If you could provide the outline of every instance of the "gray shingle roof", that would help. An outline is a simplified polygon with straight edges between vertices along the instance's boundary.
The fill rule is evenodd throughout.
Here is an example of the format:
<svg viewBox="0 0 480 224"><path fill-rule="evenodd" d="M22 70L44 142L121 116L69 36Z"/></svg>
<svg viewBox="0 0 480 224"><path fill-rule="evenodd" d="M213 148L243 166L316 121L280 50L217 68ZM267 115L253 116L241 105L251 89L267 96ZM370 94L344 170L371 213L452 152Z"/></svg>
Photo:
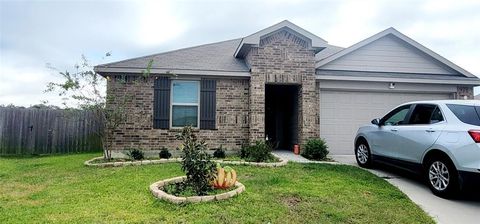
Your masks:
<svg viewBox="0 0 480 224"><path fill-rule="evenodd" d="M345 49L345 48L332 45L328 45L327 47L315 55L315 61L318 62L339 52Z"/></svg>
<svg viewBox="0 0 480 224"><path fill-rule="evenodd" d="M96 66L96 68L139 68L143 69L147 67L148 63L153 59L152 69L175 69L198 70L244 72L248 72L249 70L243 59L238 59L233 56L235 51L241 40L242 39L235 39L226 41L191 47L157 54L110 63Z"/></svg>

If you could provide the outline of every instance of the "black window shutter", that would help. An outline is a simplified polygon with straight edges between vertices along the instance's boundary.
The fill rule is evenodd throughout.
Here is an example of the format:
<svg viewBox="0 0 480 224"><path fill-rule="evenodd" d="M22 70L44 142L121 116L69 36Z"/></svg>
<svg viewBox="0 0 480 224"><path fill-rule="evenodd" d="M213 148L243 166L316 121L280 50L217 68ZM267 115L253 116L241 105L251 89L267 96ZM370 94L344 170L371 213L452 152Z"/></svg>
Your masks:
<svg viewBox="0 0 480 224"><path fill-rule="evenodd" d="M155 79L154 88L154 116L153 125L154 129L169 129L170 107L170 86L171 80L167 77L160 77L157 79Z"/></svg>
<svg viewBox="0 0 480 224"><path fill-rule="evenodd" d="M216 123L216 80L208 79L201 79L201 86L200 109L200 129L211 129L209 130L215 129Z"/></svg>

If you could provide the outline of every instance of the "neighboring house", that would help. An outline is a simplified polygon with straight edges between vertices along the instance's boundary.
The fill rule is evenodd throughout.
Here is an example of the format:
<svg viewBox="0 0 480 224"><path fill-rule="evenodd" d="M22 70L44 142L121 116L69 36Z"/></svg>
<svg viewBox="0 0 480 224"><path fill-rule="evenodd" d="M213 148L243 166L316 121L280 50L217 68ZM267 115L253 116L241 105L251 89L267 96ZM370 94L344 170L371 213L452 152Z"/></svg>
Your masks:
<svg viewBox="0 0 480 224"><path fill-rule="evenodd" d="M293 144L303 144L307 139L320 137L326 139L332 154L352 154L354 136L359 126L383 115L395 106L406 101L447 99L473 97L473 87L480 84L480 79L391 27L348 48L329 45L326 41L288 21L284 21L246 37L188 48L96 66L94 70L103 76L109 76L108 93L114 97L118 93L118 79L131 80L139 76L152 59L151 77L143 86L128 90L136 96L129 108L132 114L142 114L148 119L130 120L116 131L114 149L120 150L132 146L147 149L157 149L163 146L174 148L180 144L174 139L179 127L190 124L198 128L198 136L206 141L211 148L221 146L231 149L239 149L245 142L268 138L280 148L291 149Z"/></svg>

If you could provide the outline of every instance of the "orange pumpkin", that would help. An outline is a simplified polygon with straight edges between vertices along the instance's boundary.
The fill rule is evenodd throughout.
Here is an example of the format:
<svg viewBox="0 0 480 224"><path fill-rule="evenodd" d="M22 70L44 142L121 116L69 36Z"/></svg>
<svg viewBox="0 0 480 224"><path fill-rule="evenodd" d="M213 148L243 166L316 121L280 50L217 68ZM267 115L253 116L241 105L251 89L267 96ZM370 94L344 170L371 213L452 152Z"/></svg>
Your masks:
<svg viewBox="0 0 480 224"><path fill-rule="evenodd" d="M231 187L236 183L237 177L236 171L230 167L226 166L225 168L222 168L220 164L217 163L217 173L213 182L213 187L217 189L227 189Z"/></svg>

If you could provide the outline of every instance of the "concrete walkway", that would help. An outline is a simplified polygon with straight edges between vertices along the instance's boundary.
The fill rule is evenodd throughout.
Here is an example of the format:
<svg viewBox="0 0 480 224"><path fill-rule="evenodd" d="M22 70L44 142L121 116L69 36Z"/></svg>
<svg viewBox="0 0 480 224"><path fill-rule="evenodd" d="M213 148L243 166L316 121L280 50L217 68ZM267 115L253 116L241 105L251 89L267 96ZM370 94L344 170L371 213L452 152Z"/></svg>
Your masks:
<svg viewBox="0 0 480 224"><path fill-rule="evenodd" d="M286 159L293 162L303 163L307 163L316 162L307 159L299 155L294 154L292 151L282 150L275 150L273 153L284 159Z"/></svg>
<svg viewBox="0 0 480 224"><path fill-rule="evenodd" d="M460 223L464 224L475 223L480 223L480 192L469 192L460 197L460 199L452 200L443 199L432 194L430 190L423 182L423 181L414 175L390 168L389 167L379 166L378 168L372 169L366 169L370 172L384 179L393 185L397 187L411 199L415 203L434 218L438 223L445 224L456 224ZM291 152L287 151L275 151L274 153L293 162L308 163L316 163L316 161L310 161L304 158L299 155L295 155ZM344 156L330 156L336 161L342 164L357 166L354 155L346 155Z"/></svg>
<svg viewBox="0 0 480 224"><path fill-rule="evenodd" d="M300 163L314 163L333 164L340 164L340 163L333 161L313 161L305 158L300 155L297 155L292 152L293 151L281 150L276 150L272 153L282 158L283 159L287 159L288 161Z"/></svg>

